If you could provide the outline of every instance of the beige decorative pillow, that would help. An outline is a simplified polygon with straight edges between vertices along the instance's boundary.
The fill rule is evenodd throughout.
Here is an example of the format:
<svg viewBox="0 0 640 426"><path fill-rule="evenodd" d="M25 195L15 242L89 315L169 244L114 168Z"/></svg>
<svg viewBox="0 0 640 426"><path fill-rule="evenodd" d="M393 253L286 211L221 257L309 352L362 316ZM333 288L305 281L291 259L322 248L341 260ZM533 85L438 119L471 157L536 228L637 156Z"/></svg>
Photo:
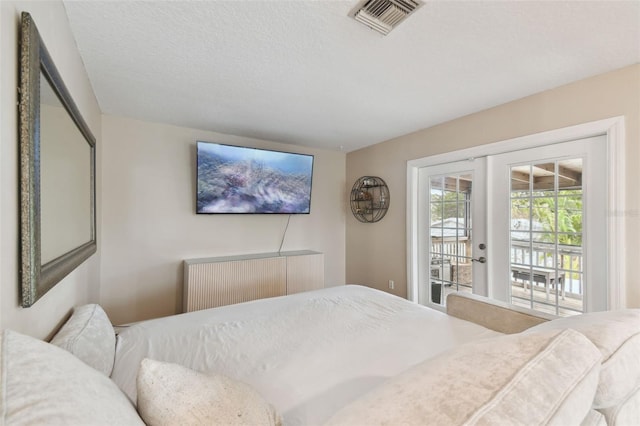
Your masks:
<svg viewBox="0 0 640 426"><path fill-rule="evenodd" d="M0 335L0 424L16 426L21 425L143 425L132 403L109 378L87 365L65 350L37 339L5 329Z"/></svg>
<svg viewBox="0 0 640 426"><path fill-rule="evenodd" d="M115 358L115 347L116 343L115 332L111 323L103 309L98 304L89 304L74 308L72 315L50 342L70 352L84 362L107 376L111 375Z"/></svg>
<svg viewBox="0 0 640 426"><path fill-rule="evenodd" d="M281 425L281 419L272 406L268 403L254 390L246 384L221 375L207 375L176 364L161 362L143 358L137 378L137 408L142 418L148 426L175 425L217 425L226 426L245 425L249 426L272 425Z"/></svg>
<svg viewBox="0 0 640 426"><path fill-rule="evenodd" d="M328 425L473 425L477 424L496 425L529 425L554 424L558 425L579 424L589 413L597 385L601 356L597 348L581 334L571 330L509 335L472 342L417 365L373 390L358 400L342 409L329 420Z"/></svg>
<svg viewBox="0 0 640 426"><path fill-rule="evenodd" d="M531 328L525 332L536 332L546 330L559 330L569 328L573 329L583 334L596 345L601 352L603 357L599 383L594 402L594 408L604 408L620 404L636 387L640 386L640 309L627 309L625 310L590 313L569 317L556 319Z"/></svg>

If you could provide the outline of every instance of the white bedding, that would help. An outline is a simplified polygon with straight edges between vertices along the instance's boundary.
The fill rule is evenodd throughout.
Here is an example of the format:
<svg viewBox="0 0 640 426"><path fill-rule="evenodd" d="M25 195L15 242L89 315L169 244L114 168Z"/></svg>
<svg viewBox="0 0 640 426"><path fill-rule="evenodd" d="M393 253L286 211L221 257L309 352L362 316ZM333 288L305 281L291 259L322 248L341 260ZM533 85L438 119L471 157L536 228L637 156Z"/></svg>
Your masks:
<svg viewBox="0 0 640 426"><path fill-rule="evenodd" d="M111 377L132 400L136 401L135 379L141 360L146 357L162 361L178 363L199 371L222 373L250 384L279 411L287 425L314 425L323 423L336 411L380 383L421 361L462 343L499 334L480 326L410 302L398 297L362 286L348 285L228 306L142 322L127 328L118 335L114 370Z"/></svg>

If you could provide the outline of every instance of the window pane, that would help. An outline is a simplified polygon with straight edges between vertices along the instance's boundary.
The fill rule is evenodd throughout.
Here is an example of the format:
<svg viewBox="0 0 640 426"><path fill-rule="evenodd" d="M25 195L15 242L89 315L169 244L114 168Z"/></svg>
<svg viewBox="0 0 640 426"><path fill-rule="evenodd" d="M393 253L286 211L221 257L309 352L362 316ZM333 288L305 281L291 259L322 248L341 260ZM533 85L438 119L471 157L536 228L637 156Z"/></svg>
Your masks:
<svg viewBox="0 0 640 426"><path fill-rule="evenodd" d="M563 160L558 162L558 189L561 191L581 190L582 182L582 178L583 162L581 158L575 159Z"/></svg>
<svg viewBox="0 0 640 426"><path fill-rule="evenodd" d="M511 230L529 230L529 222L531 211L529 198L525 199L511 199Z"/></svg>
<svg viewBox="0 0 640 426"><path fill-rule="evenodd" d="M533 196L554 196L555 192L556 165L552 162L547 163L534 164L532 168L533 178Z"/></svg>
<svg viewBox="0 0 640 426"><path fill-rule="evenodd" d="M583 214L582 183L582 159L565 159L511 167L511 182L512 190L510 194L512 302L520 306L529 306L552 314L569 315L583 310L582 219ZM531 185L524 185L528 178Z"/></svg>
<svg viewBox="0 0 640 426"><path fill-rule="evenodd" d="M467 172L458 174L452 174L430 178L431 185L430 200L430 229L431 243L429 281L427 285L431 295L431 303L446 304L446 294L456 291L470 291L472 285L471 280L471 238L472 229L471 224L472 174Z"/></svg>
<svg viewBox="0 0 640 426"><path fill-rule="evenodd" d="M442 219L444 203L440 202L432 202L430 206L431 214L431 218L432 228L439 225L436 222L441 220Z"/></svg>
<svg viewBox="0 0 640 426"><path fill-rule="evenodd" d="M531 165L526 165L524 166L517 166L511 167L511 173L510 171L511 181L511 187L512 197L514 192L523 192L527 195L530 190L530 185Z"/></svg>

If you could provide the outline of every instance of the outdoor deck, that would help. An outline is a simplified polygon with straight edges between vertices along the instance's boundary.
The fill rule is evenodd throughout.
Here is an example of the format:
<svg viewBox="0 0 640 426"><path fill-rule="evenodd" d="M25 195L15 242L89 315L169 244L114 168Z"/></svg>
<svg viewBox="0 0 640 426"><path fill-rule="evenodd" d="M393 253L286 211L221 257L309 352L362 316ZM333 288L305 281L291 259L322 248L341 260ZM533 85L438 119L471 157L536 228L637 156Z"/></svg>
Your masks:
<svg viewBox="0 0 640 426"><path fill-rule="evenodd" d="M544 286L533 285L533 308L536 310L556 315L555 300L555 293L552 289L548 300ZM579 314L583 309L583 301L574 297L566 296L564 301L559 293L558 296L558 314L561 316L567 316ZM528 287L525 291L521 282L512 282L512 303L517 306L531 308L531 291Z"/></svg>

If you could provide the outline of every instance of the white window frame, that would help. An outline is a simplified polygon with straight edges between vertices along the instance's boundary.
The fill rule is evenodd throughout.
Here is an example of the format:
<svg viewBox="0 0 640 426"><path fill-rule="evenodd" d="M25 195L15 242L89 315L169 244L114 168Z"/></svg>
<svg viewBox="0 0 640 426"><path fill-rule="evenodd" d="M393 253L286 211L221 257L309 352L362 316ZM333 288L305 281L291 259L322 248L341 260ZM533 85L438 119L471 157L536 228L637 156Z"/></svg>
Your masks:
<svg viewBox="0 0 640 426"><path fill-rule="evenodd" d="M624 214L626 206L625 189L625 124L624 115L543 132L455 151L407 161L407 215L406 219L407 251L407 288L408 300L418 301L418 272L421 262L418 249L418 172L420 168L478 157L501 154L507 152L531 148L606 134L607 168L607 189L608 193L607 206L607 226L608 238L607 242L608 266L608 298L607 305L609 310L626 308L626 298L625 219Z"/></svg>

